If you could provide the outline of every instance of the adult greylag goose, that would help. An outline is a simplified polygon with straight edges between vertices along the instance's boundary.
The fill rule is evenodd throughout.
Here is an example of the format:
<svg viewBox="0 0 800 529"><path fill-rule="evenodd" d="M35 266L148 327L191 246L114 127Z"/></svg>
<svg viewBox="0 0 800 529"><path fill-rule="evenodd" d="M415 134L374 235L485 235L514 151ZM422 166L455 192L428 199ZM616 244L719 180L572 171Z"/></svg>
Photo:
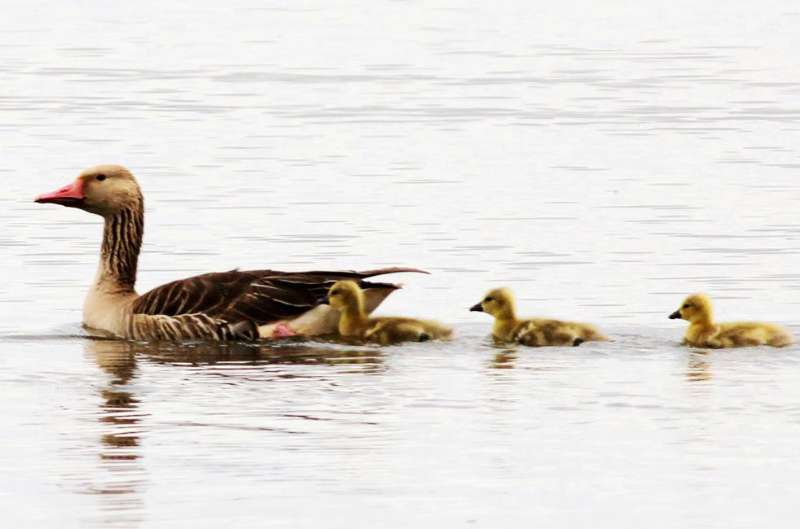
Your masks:
<svg viewBox="0 0 800 529"><path fill-rule="evenodd" d="M54 192L37 196L36 203L52 203L80 209L103 217L105 223L99 267L93 284L84 302L83 323L86 327L104 332L120 338L139 340L203 340L222 341L280 337L294 334L307 335L335 333L339 315L325 303L329 288L338 280L354 280L365 290L367 310L373 311L398 285L365 281L369 277L398 272L422 272L418 269L394 267L359 272L347 271L284 272L263 270L210 273L171 282L139 296L135 290L138 260L144 230L144 200L139 186L132 173L120 165L101 165L84 170L74 182Z"/></svg>

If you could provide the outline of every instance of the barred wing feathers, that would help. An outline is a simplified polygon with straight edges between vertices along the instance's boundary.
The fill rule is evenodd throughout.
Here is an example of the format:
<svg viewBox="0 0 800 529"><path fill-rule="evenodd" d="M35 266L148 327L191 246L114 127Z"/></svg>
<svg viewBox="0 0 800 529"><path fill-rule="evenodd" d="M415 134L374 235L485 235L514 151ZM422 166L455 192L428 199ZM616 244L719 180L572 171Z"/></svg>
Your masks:
<svg viewBox="0 0 800 529"><path fill-rule="evenodd" d="M363 289L378 288L392 290L399 288L396 284L368 282L367 278L384 274L404 272L424 272L418 269L394 267L359 272L347 271L282 272L268 270L210 273L172 282L156 288L139 297L133 304L133 314L176 316L191 314L203 314L211 318L232 322L248 321L261 325L296 317L325 302L328 290L334 282L344 279L357 280Z"/></svg>

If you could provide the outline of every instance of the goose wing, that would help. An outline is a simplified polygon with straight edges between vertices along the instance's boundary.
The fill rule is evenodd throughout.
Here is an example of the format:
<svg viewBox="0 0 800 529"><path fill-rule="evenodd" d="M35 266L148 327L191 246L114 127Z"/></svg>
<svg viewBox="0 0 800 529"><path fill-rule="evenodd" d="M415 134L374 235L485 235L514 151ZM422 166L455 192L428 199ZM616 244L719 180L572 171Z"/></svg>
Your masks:
<svg viewBox="0 0 800 529"><path fill-rule="evenodd" d="M133 314L177 316L187 314L204 314L213 318L230 322L251 321L259 325L296 317L325 302L328 290L334 282L344 279L357 280L363 289L378 288L392 290L399 288L396 284L365 281L369 277L398 272L424 272L419 269L394 267L359 272L349 271L284 272L267 270L210 273L171 282L156 288L142 295L133 304Z"/></svg>

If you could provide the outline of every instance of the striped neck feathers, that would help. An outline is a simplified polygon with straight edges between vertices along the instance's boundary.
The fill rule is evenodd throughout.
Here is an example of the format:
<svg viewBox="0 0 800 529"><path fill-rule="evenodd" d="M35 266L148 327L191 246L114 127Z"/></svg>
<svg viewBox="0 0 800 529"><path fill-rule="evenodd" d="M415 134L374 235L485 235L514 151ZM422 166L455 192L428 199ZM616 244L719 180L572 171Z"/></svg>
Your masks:
<svg viewBox="0 0 800 529"><path fill-rule="evenodd" d="M139 198L138 203L120 210L114 214L105 218L104 234L101 250L101 260L98 282L109 282L122 291L133 291L136 280L139 255L143 237L144 223L144 215L143 200Z"/></svg>

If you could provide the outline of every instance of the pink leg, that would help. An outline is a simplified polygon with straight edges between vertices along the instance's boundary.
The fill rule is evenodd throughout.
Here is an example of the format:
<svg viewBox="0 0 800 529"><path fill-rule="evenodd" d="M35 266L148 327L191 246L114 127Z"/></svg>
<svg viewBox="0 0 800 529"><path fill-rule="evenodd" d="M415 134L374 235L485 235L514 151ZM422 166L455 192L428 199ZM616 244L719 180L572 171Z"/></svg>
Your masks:
<svg viewBox="0 0 800 529"><path fill-rule="evenodd" d="M274 325L275 326L272 332L272 338L277 339L289 337L298 335L286 323L280 322Z"/></svg>

